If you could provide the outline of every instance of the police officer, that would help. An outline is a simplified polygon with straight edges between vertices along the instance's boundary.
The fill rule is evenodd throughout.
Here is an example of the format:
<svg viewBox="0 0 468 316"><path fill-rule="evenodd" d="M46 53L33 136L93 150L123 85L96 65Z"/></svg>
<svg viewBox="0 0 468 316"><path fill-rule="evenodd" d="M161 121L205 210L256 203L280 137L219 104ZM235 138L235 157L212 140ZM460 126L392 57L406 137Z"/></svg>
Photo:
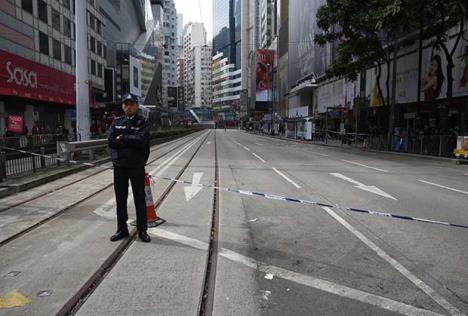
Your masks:
<svg viewBox="0 0 468 316"><path fill-rule="evenodd" d="M151 125L148 121L138 114L139 107L137 97L128 93L122 100L122 108L125 115L115 119L108 131L108 143L111 150L111 155L114 171L114 187L117 205L117 232L109 239L112 241L117 241L129 236L127 225L128 216L127 211L128 183L130 179L132 187L134 200L136 211L138 235L143 242L150 242L150 238L147 233L147 223L144 184L145 171L144 167L149 157L149 136Z"/></svg>

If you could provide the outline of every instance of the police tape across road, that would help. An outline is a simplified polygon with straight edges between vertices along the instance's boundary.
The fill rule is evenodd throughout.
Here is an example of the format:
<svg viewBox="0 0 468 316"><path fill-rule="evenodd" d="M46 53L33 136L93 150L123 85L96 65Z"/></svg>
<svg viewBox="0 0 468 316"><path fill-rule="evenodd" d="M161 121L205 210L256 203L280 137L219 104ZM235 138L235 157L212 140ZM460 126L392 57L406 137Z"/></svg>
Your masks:
<svg viewBox="0 0 468 316"><path fill-rule="evenodd" d="M214 189L221 191L235 193L245 195L260 197L267 199L275 200L293 203L305 204L339 209L345 211L377 216L387 217L402 220L406 220L439 225L468 229L468 225L452 223L415 217L399 214L390 213L370 210L359 208L346 207L319 202L282 196L273 194L236 189L210 185L195 183L188 181L165 177L150 175L148 176L154 183L156 179L170 181L182 184L186 184L205 188ZM59 160L57 161L66 162L73 164L79 164L96 168L113 169L112 167L102 166L91 163L82 162L73 160L68 160L61 158L44 155L17 149L3 146L0 146L0 149L14 151L35 156Z"/></svg>

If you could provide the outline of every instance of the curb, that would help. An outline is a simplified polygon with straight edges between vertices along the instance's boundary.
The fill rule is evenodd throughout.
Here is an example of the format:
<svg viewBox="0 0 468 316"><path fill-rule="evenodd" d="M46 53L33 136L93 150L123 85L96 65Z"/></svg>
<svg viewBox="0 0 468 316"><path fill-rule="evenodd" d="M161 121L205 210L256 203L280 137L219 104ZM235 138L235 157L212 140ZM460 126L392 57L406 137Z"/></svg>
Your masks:
<svg viewBox="0 0 468 316"><path fill-rule="evenodd" d="M436 160L446 162L452 162L458 164L468 164L468 162L460 159L444 157L425 155L421 154L405 153L398 152L377 150L371 149L362 149L357 147L347 146L349 147L344 147L336 145L332 145L321 143L317 143L310 141L291 139L281 137L262 134L251 133L246 131L243 131L249 134L266 137L287 141L290 141L304 144L321 146L338 148L341 149L357 151L362 152L368 152L385 154L403 156L403 157L420 158L425 159Z"/></svg>

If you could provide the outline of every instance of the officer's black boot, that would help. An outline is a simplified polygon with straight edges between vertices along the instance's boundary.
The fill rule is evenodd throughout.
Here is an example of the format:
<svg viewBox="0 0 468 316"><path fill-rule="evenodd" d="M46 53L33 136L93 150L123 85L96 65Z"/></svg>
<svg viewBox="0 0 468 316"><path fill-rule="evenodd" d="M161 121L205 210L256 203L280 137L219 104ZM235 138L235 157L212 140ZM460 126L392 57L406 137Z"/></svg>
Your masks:
<svg viewBox="0 0 468 316"><path fill-rule="evenodd" d="M139 231L138 234L141 241L146 242L150 242L151 240L150 236L148 235L146 231Z"/></svg>
<svg viewBox="0 0 468 316"><path fill-rule="evenodd" d="M110 237L110 241L114 242L120 240L129 236L129 234L128 230L118 230L115 234Z"/></svg>

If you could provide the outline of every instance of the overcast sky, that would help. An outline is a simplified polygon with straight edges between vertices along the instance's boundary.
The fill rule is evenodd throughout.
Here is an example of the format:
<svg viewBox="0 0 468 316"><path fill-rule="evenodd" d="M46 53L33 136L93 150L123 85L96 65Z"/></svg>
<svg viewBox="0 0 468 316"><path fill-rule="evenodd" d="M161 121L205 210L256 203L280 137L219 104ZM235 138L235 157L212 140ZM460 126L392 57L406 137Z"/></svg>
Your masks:
<svg viewBox="0 0 468 316"><path fill-rule="evenodd" d="M183 21L184 25L190 22L203 22L205 26L207 33L207 41L212 41L212 0L175 0L176 9L178 14L183 14ZM200 11L198 3L200 3L202 11L202 18L200 15Z"/></svg>

